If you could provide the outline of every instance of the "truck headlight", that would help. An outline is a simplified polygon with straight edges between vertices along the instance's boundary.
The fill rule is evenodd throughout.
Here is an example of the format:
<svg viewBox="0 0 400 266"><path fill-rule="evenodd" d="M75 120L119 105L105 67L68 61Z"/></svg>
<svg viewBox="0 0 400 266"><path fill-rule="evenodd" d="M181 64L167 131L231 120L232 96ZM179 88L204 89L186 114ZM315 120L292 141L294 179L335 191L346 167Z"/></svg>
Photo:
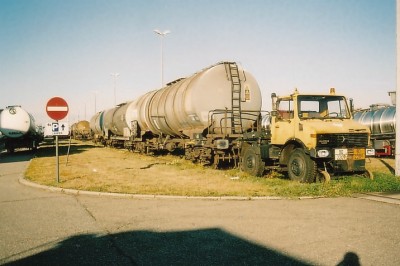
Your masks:
<svg viewBox="0 0 400 266"><path fill-rule="evenodd" d="M328 157L329 155L329 151L327 150L318 150L317 155L318 157L323 158Z"/></svg>

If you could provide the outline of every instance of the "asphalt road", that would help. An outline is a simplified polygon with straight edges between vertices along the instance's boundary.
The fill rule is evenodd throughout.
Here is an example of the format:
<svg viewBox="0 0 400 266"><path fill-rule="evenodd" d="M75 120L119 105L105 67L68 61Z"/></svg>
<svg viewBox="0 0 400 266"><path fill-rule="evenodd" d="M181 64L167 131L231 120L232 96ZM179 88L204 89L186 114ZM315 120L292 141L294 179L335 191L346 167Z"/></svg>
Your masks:
<svg viewBox="0 0 400 266"><path fill-rule="evenodd" d="M31 155L25 152L18 152L12 156L0 154L0 264L11 265L400 265L400 205L361 198L332 198L289 200L239 200L122 198L107 196L74 195L35 188L21 184L19 180L29 163Z"/></svg>

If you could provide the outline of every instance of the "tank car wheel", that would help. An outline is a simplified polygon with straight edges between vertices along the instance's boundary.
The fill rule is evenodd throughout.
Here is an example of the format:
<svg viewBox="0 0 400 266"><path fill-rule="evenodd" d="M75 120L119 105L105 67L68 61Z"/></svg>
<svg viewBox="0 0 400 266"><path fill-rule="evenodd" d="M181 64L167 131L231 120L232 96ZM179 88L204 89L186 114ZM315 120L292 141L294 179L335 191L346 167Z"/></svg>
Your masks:
<svg viewBox="0 0 400 266"><path fill-rule="evenodd" d="M374 177L373 173L369 170L364 170L366 171L362 174L364 177L369 179L372 180L374 179Z"/></svg>
<svg viewBox="0 0 400 266"><path fill-rule="evenodd" d="M251 175L261 177L264 171L265 164L262 160L258 151L258 148L250 146L245 151L242 160L241 169L245 172Z"/></svg>
<svg viewBox="0 0 400 266"><path fill-rule="evenodd" d="M331 179L331 177L329 173L327 171L321 170L322 171L318 171L316 177L316 182L319 183L329 183Z"/></svg>
<svg viewBox="0 0 400 266"><path fill-rule="evenodd" d="M290 179L296 181L305 182L310 183L315 181L317 169L316 166L316 162L311 159L301 148L296 148L291 154L289 158L288 165L288 174Z"/></svg>

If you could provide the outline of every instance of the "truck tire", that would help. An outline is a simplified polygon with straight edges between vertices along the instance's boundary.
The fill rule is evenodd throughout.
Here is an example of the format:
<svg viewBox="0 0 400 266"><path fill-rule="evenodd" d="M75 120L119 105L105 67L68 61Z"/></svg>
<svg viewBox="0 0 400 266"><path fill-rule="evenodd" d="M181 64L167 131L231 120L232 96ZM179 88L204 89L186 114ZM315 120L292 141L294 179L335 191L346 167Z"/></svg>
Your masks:
<svg viewBox="0 0 400 266"><path fill-rule="evenodd" d="M259 148L257 147L249 146L244 152L242 159L242 162L241 167L243 171L251 175L261 177L264 171L265 165L265 164L262 160L260 155Z"/></svg>
<svg viewBox="0 0 400 266"><path fill-rule="evenodd" d="M311 183L315 181L317 170L316 162L311 159L307 154L305 154L304 150L300 148L296 148L292 153L289 158L288 165L288 174L290 179L296 181Z"/></svg>

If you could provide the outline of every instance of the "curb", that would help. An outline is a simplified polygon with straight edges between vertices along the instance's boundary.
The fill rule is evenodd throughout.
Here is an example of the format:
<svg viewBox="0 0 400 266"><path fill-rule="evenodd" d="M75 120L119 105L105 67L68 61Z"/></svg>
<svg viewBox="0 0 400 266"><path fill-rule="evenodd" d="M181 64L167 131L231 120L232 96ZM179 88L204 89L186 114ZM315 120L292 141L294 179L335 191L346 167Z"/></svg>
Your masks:
<svg viewBox="0 0 400 266"><path fill-rule="evenodd" d="M398 205L400 205L400 195L397 193L393 194L389 193L360 193L355 195L354 196L354 197L362 199L380 202Z"/></svg>
<svg viewBox="0 0 400 266"><path fill-rule="evenodd" d="M120 193L106 192L98 192L81 190L61 188L43 185L35 183L24 178L20 176L19 183L31 187L46 190L48 191L62 193L70 195L86 195L91 196L112 197L116 198L137 199L190 199L213 200L233 200L240 201L263 200L276 200L289 199L289 198L274 196L251 197L235 196L184 196L162 195L157 195L135 194ZM298 197L295 199L314 199L318 197Z"/></svg>
<svg viewBox="0 0 400 266"><path fill-rule="evenodd" d="M56 192L65 194L78 196L79 195L95 196L116 198L133 199L176 199L181 200L185 199L194 200L212 200L216 201L220 200L241 201L273 200L290 200L288 199L297 200L309 200L313 199L326 198L326 197L317 196L315 197L309 196L297 197L293 198L273 196L266 196L254 197L250 196L246 197L240 196L185 196L163 195L151 194L153 195L141 194L113 193L114 192L98 192L81 190L61 188L38 184L20 177L18 181L22 184L31 187L46 190L52 192ZM400 194L396 193L392 194L388 193L359 193L354 195L351 197L361 199L393 204L400 205Z"/></svg>

